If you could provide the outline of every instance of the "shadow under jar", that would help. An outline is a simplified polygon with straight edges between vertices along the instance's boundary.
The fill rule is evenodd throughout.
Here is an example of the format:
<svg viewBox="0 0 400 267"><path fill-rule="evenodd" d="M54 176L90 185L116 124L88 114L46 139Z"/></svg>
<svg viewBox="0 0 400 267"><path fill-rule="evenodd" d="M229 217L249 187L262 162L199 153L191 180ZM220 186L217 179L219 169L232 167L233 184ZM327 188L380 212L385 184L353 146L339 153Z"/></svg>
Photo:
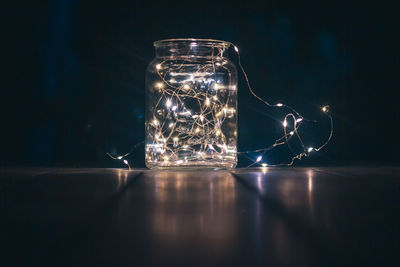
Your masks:
<svg viewBox="0 0 400 267"><path fill-rule="evenodd" d="M169 39L155 42L156 58L149 64L146 75L146 135L145 160L147 168L184 168L195 169L199 168L218 169L230 169L235 167L237 163L237 69L228 57L230 42L205 39Z"/></svg>

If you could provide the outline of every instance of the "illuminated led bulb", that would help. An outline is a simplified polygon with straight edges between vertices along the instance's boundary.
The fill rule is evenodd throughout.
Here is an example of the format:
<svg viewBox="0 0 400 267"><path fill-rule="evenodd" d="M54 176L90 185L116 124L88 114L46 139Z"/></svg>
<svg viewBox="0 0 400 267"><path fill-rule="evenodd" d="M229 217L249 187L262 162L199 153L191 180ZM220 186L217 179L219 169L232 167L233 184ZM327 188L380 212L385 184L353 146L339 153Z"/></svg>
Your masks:
<svg viewBox="0 0 400 267"><path fill-rule="evenodd" d="M268 164L266 163L262 163L262 167L264 167L264 168L268 166Z"/></svg>
<svg viewBox="0 0 400 267"><path fill-rule="evenodd" d="M294 135L294 131L292 131L289 133L292 137Z"/></svg>
<svg viewBox="0 0 400 267"><path fill-rule="evenodd" d="M182 87L186 90L190 89L190 86L187 84L186 84Z"/></svg>
<svg viewBox="0 0 400 267"><path fill-rule="evenodd" d="M313 151L315 149L312 147L310 147L306 150L309 152Z"/></svg>
<svg viewBox="0 0 400 267"><path fill-rule="evenodd" d="M157 64L156 67L157 70L161 69L161 64Z"/></svg>
<svg viewBox="0 0 400 267"><path fill-rule="evenodd" d="M296 119L296 121L297 123L302 121L303 119L304 118L300 118Z"/></svg>
<svg viewBox="0 0 400 267"><path fill-rule="evenodd" d="M168 107L169 108L172 104L171 100L169 98L166 102L166 107Z"/></svg>
<svg viewBox="0 0 400 267"><path fill-rule="evenodd" d="M328 110L329 106L323 106L322 109L323 112L328 112Z"/></svg>
<svg viewBox="0 0 400 267"><path fill-rule="evenodd" d="M260 162L262 160L262 156L258 156L256 160L256 162Z"/></svg>
<svg viewBox="0 0 400 267"><path fill-rule="evenodd" d="M173 78L172 78L168 81L171 83L176 83L176 80Z"/></svg>
<svg viewBox="0 0 400 267"><path fill-rule="evenodd" d="M204 121L204 117L205 116L201 115L199 117L202 122Z"/></svg>
<svg viewBox="0 0 400 267"><path fill-rule="evenodd" d="M173 127L173 123L170 123L169 126L169 128L172 128Z"/></svg>
<svg viewBox="0 0 400 267"><path fill-rule="evenodd" d="M235 47L234 45L234 49L238 54L239 50L236 46Z"/></svg>
<svg viewBox="0 0 400 267"><path fill-rule="evenodd" d="M285 119L282 124L283 124L283 127L287 127L287 123L286 119Z"/></svg>
<svg viewBox="0 0 400 267"><path fill-rule="evenodd" d="M198 126L195 131L196 133L200 132L200 128Z"/></svg>
<svg viewBox="0 0 400 267"><path fill-rule="evenodd" d="M217 61L216 66L220 66L222 64L218 62Z"/></svg>
<svg viewBox="0 0 400 267"><path fill-rule="evenodd" d="M176 161L176 164L182 164L183 162L183 160L180 160Z"/></svg>
<svg viewBox="0 0 400 267"><path fill-rule="evenodd" d="M210 105L210 101L209 98L206 98L205 104L208 106Z"/></svg>
<svg viewBox="0 0 400 267"><path fill-rule="evenodd" d="M213 97L213 98L216 102L218 99L218 97L216 95L214 96Z"/></svg>
<svg viewBox="0 0 400 267"><path fill-rule="evenodd" d="M214 89L217 90L220 88L218 84L214 84Z"/></svg>
<svg viewBox="0 0 400 267"><path fill-rule="evenodd" d="M122 156L118 156L117 159L120 160L124 157Z"/></svg>
<svg viewBox="0 0 400 267"><path fill-rule="evenodd" d="M155 118L152 123L154 124L152 125L158 126L159 124L159 123Z"/></svg>
<svg viewBox="0 0 400 267"><path fill-rule="evenodd" d="M172 111L174 111L178 108L177 107L176 105L172 107Z"/></svg>
<svg viewBox="0 0 400 267"><path fill-rule="evenodd" d="M155 87L159 89L162 89L164 86L164 84L160 82L159 82L155 84Z"/></svg>
<svg viewBox="0 0 400 267"><path fill-rule="evenodd" d="M219 136L221 133L222 132L218 129L216 132L216 136Z"/></svg>
<svg viewBox="0 0 400 267"><path fill-rule="evenodd" d="M278 103L277 105L276 103L276 106L281 107L284 105L282 103Z"/></svg>

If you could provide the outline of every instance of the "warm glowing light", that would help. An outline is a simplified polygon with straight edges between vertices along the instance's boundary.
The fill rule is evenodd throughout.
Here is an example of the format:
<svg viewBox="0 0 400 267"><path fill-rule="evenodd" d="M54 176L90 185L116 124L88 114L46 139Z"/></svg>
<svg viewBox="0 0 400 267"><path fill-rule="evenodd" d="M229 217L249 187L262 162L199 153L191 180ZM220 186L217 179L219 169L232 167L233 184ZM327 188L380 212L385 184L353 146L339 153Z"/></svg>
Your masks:
<svg viewBox="0 0 400 267"><path fill-rule="evenodd" d="M267 167L269 165L266 163L262 163L262 167Z"/></svg>
<svg viewBox="0 0 400 267"><path fill-rule="evenodd" d="M256 160L256 162L260 162L262 160L262 156L258 156Z"/></svg>
<svg viewBox="0 0 400 267"><path fill-rule="evenodd" d="M172 104L171 100L169 98L166 102L166 107L169 108Z"/></svg>
<svg viewBox="0 0 400 267"><path fill-rule="evenodd" d="M309 152L313 151L315 149L312 147L310 147L306 150Z"/></svg>
<svg viewBox="0 0 400 267"><path fill-rule="evenodd" d="M287 123L286 119L285 119L282 124L283 124L283 127L287 127L288 124Z"/></svg>
<svg viewBox="0 0 400 267"><path fill-rule="evenodd" d="M163 88L164 86L164 84L160 82L159 82L155 84L155 87L159 89Z"/></svg>
<svg viewBox="0 0 400 267"><path fill-rule="evenodd" d="M281 107L284 105L282 103L278 103L277 105L276 103L276 106Z"/></svg>
<svg viewBox="0 0 400 267"><path fill-rule="evenodd" d="M186 90L190 89L190 86L187 84L186 84L182 87Z"/></svg>
<svg viewBox="0 0 400 267"><path fill-rule="evenodd" d="M294 135L294 131L292 131L288 134L293 135Z"/></svg>
<svg viewBox="0 0 400 267"><path fill-rule="evenodd" d="M296 119L296 121L297 123L302 121L303 119L304 118L300 118Z"/></svg>
<svg viewBox="0 0 400 267"><path fill-rule="evenodd" d="M161 64L157 64L156 67L157 70L161 69Z"/></svg>
<svg viewBox="0 0 400 267"><path fill-rule="evenodd" d="M154 119L152 123L153 123L154 126L158 126L159 124L158 120Z"/></svg>
<svg viewBox="0 0 400 267"><path fill-rule="evenodd" d="M206 98L205 104L208 106L210 105L210 101L209 98Z"/></svg>

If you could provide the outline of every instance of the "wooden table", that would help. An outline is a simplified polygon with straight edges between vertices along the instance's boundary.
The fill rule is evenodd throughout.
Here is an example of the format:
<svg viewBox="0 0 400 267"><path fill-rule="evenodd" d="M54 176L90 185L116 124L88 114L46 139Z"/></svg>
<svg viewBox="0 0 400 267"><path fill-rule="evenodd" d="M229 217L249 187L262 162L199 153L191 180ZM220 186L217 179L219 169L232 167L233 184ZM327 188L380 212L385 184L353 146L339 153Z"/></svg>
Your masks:
<svg viewBox="0 0 400 267"><path fill-rule="evenodd" d="M3 266L24 265L49 266L94 266L119 266L168 265L203 266L270 265L294 266L381 265L400 265L400 168L379 167L361 168L337 167L333 168L269 168L239 169L232 171L163 171L108 169L1 169L0 188L1 250Z"/></svg>

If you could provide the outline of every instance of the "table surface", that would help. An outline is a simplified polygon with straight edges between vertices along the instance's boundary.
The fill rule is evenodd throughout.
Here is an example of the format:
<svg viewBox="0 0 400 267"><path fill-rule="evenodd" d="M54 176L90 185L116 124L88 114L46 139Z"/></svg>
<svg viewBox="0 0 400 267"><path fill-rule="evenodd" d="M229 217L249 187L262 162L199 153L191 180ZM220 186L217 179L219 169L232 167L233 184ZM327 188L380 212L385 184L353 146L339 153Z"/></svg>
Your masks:
<svg viewBox="0 0 400 267"><path fill-rule="evenodd" d="M328 168L269 168L239 169L232 171L168 171L105 169L1 169L0 187L1 249L3 255L1 261L17 265L112 265L182 265L218 266L255 265L286 266L389 265L400 261L400 168L362 168L334 167Z"/></svg>

